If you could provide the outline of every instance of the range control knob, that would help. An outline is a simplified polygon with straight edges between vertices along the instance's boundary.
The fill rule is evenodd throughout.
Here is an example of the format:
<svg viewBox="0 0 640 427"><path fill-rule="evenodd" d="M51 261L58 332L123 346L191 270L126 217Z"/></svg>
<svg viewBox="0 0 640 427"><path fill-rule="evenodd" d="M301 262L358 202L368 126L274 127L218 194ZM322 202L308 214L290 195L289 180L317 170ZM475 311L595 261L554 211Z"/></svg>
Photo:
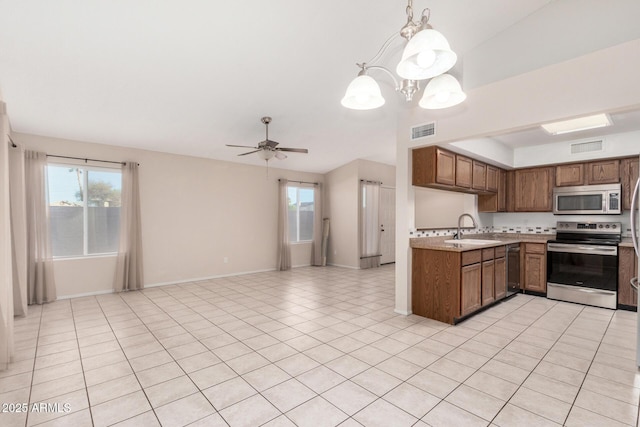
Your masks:
<svg viewBox="0 0 640 427"><path fill-rule="evenodd" d="M603 225L601 224L598 225L599 228L603 228Z"/></svg>
<svg viewBox="0 0 640 427"><path fill-rule="evenodd" d="M610 225L608 224L604 227L608 229L610 228Z"/></svg>
<svg viewBox="0 0 640 427"><path fill-rule="evenodd" d="M612 226L613 229L616 229L617 227L616 223L615 225L614 223Z"/></svg>

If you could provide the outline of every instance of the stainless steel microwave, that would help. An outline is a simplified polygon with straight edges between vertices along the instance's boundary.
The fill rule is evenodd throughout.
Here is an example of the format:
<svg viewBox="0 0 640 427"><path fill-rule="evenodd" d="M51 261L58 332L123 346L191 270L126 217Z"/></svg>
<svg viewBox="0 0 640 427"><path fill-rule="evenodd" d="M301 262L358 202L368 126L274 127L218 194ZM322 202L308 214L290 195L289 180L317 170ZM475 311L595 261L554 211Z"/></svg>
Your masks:
<svg viewBox="0 0 640 427"><path fill-rule="evenodd" d="M595 185L564 187L556 187L553 191L553 214L621 214L621 184L606 184L604 185Z"/></svg>

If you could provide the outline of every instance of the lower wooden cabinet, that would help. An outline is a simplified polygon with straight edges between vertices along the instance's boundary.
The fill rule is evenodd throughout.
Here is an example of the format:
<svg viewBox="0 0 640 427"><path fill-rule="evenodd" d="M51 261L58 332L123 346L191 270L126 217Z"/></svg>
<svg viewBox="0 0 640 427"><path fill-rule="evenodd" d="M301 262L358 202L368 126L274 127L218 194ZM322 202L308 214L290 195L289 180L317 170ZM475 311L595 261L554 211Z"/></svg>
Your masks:
<svg viewBox="0 0 640 427"><path fill-rule="evenodd" d="M637 293L630 285L630 279L638 276L638 267L637 258L634 249L631 247L619 247L618 282L618 306L622 306L624 308L635 308L637 311Z"/></svg>
<svg viewBox="0 0 640 427"><path fill-rule="evenodd" d="M520 247L524 246L522 260L523 268L521 268L522 276L521 284L523 282L525 291L531 291L539 293L546 293L546 244L540 243L525 243Z"/></svg>
<svg viewBox="0 0 640 427"><path fill-rule="evenodd" d="M506 296L506 272L505 247L501 246L496 248L479 249L460 252L412 248L412 310L414 314L452 324L464 316L472 314L476 311Z"/></svg>
<svg viewBox="0 0 640 427"><path fill-rule="evenodd" d="M478 310L482 304L481 298L482 276L481 264L472 264L461 268L461 316L464 316Z"/></svg>
<svg viewBox="0 0 640 427"><path fill-rule="evenodd" d="M506 259L504 256L499 258L496 253L496 258L494 262L495 274L495 299L500 300L506 296L507 288L507 282Z"/></svg>

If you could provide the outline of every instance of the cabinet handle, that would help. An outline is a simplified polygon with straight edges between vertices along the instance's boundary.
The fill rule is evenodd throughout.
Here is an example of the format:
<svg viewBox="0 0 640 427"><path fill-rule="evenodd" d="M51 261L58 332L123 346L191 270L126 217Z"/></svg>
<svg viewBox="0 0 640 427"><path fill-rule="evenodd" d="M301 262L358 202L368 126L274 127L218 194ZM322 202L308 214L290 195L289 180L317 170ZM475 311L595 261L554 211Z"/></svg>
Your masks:
<svg viewBox="0 0 640 427"><path fill-rule="evenodd" d="M638 290L638 277L635 277L631 279L630 282L631 287L637 292Z"/></svg>

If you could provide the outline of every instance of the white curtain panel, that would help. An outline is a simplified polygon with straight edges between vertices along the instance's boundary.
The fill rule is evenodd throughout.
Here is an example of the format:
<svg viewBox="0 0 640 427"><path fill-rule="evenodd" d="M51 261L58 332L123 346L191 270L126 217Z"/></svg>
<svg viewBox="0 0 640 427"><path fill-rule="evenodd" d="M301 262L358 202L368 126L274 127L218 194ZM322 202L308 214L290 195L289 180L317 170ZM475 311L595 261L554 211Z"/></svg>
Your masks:
<svg viewBox="0 0 640 427"><path fill-rule="evenodd" d="M144 285L143 270L143 252L142 245L140 199L138 166L137 162L126 162L122 169L122 184L120 218L119 247L116 264L116 271L114 281L114 291L119 292L143 289Z"/></svg>
<svg viewBox="0 0 640 427"><path fill-rule="evenodd" d="M322 201L323 195L322 184L319 183L314 186L314 209L313 232L313 237L311 255L311 265L316 266L323 266L323 253L322 248L323 234Z"/></svg>
<svg viewBox="0 0 640 427"><path fill-rule="evenodd" d="M380 240L379 211L380 183L376 183L361 181L360 200L360 241L361 254L360 261L360 268L364 269L367 268L379 267L380 263Z"/></svg>
<svg viewBox="0 0 640 427"><path fill-rule="evenodd" d="M27 229L27 295L29 304L41 304L56 301L56 292L49 225L49 215L46 172L47 166L45 153L29 150L25 150L25 189Z"/></svg>
<svg viewBox="0 0 640 427"><path fill-rule="evenodd" d="M14 315L19 316L23 316L27 314L27 257L27 234L26 211L26 203L25 198L26 194L25 177L25 155L24 150L18 147L13 147L9 149L9 172L11 231L11 235L13 274L13 291Z"/></svg>
<svg viewBox="0 0 640 427"><path fill-rule="evenodd" d="M11 241L8 237L11 233L10 222L10 212L9 163L9 141L7 135L9 131L9 125L6 113L6 104L0 100L0 220L0 266L0 370L8 369L13 352L14 319Z"/></svg>
<svg viewBox="0 0 640 427"><path fill-rule="evenodd" d="M279 180L278 197L278 248L277 246L278 254L277 266L278 270L283 271L291 269L291 262L290 243L288 217L288 200L287 189L288 181L283 179Z"/></svg>

